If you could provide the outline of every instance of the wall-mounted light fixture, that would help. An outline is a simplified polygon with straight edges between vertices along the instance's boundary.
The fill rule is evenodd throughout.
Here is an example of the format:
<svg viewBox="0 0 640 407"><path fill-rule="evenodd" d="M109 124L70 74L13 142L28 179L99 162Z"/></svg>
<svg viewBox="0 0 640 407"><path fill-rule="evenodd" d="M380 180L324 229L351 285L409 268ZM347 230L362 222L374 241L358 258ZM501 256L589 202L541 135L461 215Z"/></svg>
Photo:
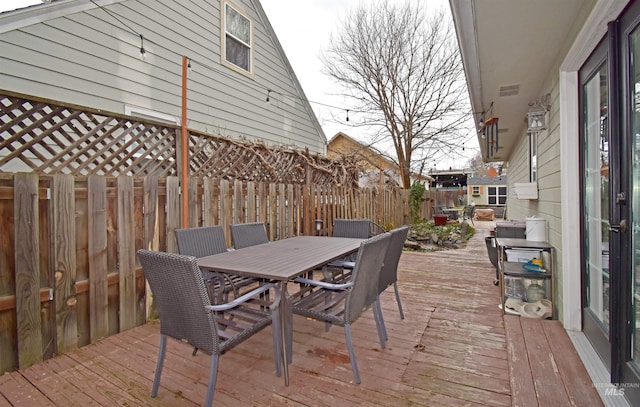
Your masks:
<svg viewBox="0 0 640 407"><path fill-rule="evenodd" d="M316 219L315 221L316 235L319 236L322 228L323 222L323 220L321 219Z"/></svg>
<svg viewBox="0 0 640 407"><path fill-rule="evenodd" d="M533 101L529 102L529 109L527 113L528 132L538 132L546 130L547 126L546 121L546 114L550 109L550 93Z"/></svg>

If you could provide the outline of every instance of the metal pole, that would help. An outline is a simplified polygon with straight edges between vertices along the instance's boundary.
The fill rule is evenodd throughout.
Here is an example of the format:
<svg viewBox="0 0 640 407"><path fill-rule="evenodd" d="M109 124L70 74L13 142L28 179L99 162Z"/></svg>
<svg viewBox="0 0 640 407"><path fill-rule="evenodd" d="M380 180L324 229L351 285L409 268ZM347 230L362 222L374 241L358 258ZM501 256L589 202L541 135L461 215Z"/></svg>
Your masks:
<svg viewBox="0 0 640 407"><path fill-rule="evenodd" d="M188 143L187 120L187 83L188 59L186 56L182 56L182 106L181 129L181 154L182 174L181 181L182 203L182 227L184 228L188 227L188 180L189 176L188 169Z"/></svg>

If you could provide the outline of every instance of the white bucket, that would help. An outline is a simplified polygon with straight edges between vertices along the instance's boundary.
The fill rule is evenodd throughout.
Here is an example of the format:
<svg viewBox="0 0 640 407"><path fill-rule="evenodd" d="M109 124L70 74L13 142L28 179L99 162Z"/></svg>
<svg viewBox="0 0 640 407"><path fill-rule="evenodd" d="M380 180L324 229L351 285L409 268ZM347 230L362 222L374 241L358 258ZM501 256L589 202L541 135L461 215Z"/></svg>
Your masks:
<svg viewBox="0 0 640 407"><path fill-rule="evenodd" d="M526 240L539 242L543 242L547 241L546 232L546 220L542 218L538 218L534 216L526 219L526 228L525 230Z"/></svg>

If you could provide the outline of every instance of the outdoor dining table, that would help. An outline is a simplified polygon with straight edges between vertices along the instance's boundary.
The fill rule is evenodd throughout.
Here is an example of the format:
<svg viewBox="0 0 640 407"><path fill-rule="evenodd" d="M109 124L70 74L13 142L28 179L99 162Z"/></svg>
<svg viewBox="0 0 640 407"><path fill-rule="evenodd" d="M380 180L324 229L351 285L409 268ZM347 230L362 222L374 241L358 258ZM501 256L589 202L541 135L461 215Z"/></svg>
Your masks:
<svg viewBox="0 0 640 407"><path fill-rule="evenodd" d="M210 256L199 258L197 263L201 269L280 282L281 293L279 307L282 322L283 360L285 383L288 387L289 382L286 333L289 328L287 325L292 323L286 311L288 298L286 288L287 282L345 256L358 250L363 239L316 236L298 236L240 249Z"/></svg>
<svg viewBox="0 0 640 407"><path fill-rule="evenodd" d="M451 220L455 220L461 217L464 210L464 208L459 208L451 207L449 208L443 208L442 210Z"/></svg>

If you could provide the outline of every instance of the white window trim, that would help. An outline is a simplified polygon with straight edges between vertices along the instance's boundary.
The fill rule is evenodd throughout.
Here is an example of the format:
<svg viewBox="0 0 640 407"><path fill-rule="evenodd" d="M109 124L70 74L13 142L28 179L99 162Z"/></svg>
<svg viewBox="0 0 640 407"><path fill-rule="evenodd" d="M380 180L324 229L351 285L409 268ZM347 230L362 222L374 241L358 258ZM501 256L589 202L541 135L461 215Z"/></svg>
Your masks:
<svg viewBox="0 0 640 407"><path fill-rule="evenodd" d="M254 25L253 21L243 9L232 2L228 0L221 0L220 13L220 21L221 33L220 40L221 52L220 56L222 65L227 67L250 78L254 78L254 43L255 45L254 36ZM248 71L230 62L226 58L226 6L228 5L248 20L250 24L250 44L248 44L249 50L249 64L250 70Z"/></svg>
<svg viewBox="0 0 640 407"><path fill-rule="evenodd" d="M487 204L492 205L505 205L508 197L508 188L504 185L490 185L492 186L487 186ZM493 204L489 203L489 199L493 197L497 201ZM500 201L500 197L504 197L505 203L502 204L498 201ZM500 194L500 188L505 188L505 192L504 194ZM490 190L491 188L495 188L495 193L491 195Z"/></svg>
<svg viewBox="0 0 640 407"><path fill-rule="evenodd" d="M582 209L576 196L580 196L579 182L581 175L579 169L579 133L579 103L578 96L579 90L578 71L606 32L606 23L615 19L622 11L628 2L616 0L598 0L584 26L568 52L560 68L560 141L561 191L562 255L560 260L562 264L562 293L560 293L563 303L562 322L566 330L582 331L581 286L580 214Z"/></svg>
<svg viewBox="0 0 640 407"><path fill-rule="evenodd" d="M538 173L538 160L539 154L538 147L538 140L539 132L530 132L529 135L529 181L533 183L537 183Z"/></svg>

